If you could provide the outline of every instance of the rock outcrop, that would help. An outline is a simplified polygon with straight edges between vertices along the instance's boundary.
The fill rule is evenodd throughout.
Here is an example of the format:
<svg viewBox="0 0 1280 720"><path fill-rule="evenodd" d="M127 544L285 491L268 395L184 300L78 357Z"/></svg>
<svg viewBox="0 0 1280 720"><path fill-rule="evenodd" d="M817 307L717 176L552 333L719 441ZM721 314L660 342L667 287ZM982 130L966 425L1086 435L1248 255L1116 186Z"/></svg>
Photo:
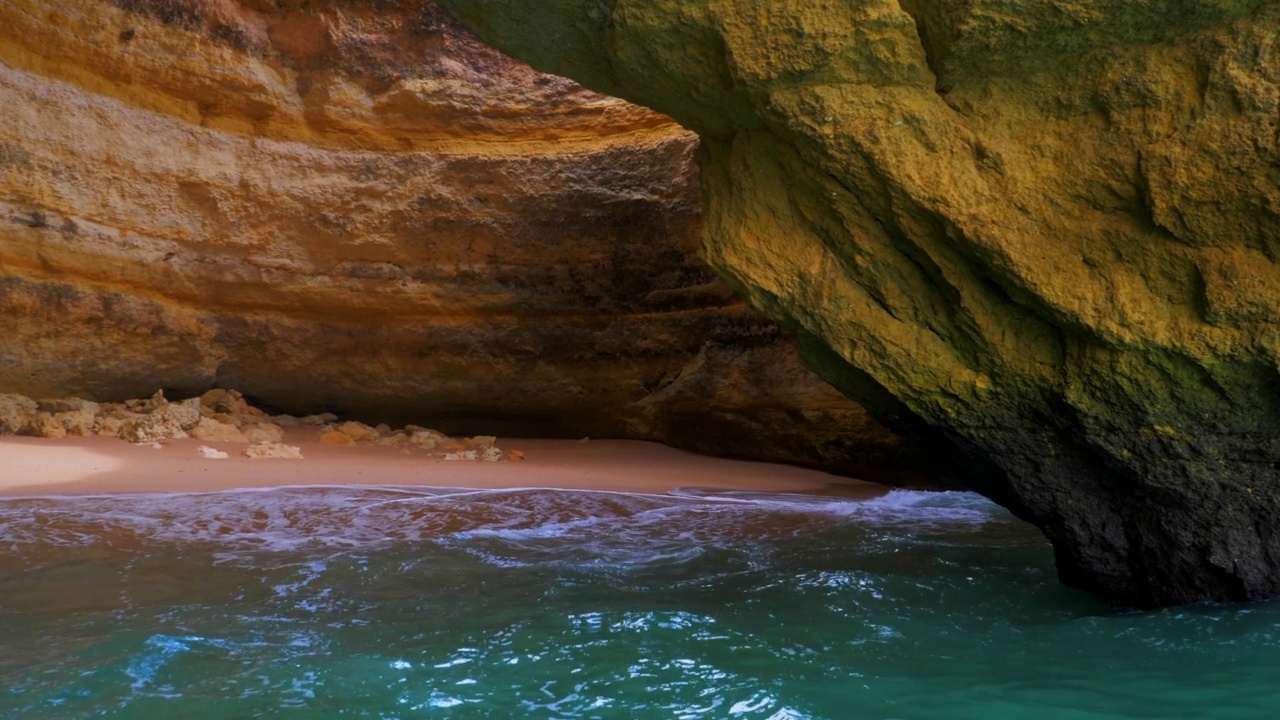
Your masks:
<svg viewBox="0 0 1280 720"><path fill-rule="evenodd" d="M330 410L376 422L418 422L451 432L640 438L754 458L797 462L868 477L900 477L920 468L909 447L790 358L791 336L744 306L697 255L701 207L694 163L697 138L662 115L538 73L483 46L429 2L200 0L14 0L0 4L0 391L118 401L166 387L175 398L233 386L271 411L307 414ZM271 440L203 421L190 431L211 440Z"/></svg>
<svg viewBox="0 0 1280 720"><path fill-rule="evenodd" d="M971 0L719 1L445 0L478 34L537 67L664 112L700 134L706 255L753 304L805 336L812 362L891 425L918 423L940 431L971 456L994 467L974 479L982 491L1043 528L1056 550L1061 578L1120 604L1146 606L1280 596L1280 216L1280 5L1262 0L1076 0L1036 3Z"/></svg>
<svg viewBox="0 0 1280 720"><path fill-rule="evenodd" d="M117 438L137 445L160 447L164 442L194 438L201 441L249 446L241 452L242 457L253 459L301 459L300 448L283 444L285 427L302 428L298 436L304 439L311 430L320 444L345 446L372 445L397 449L402 452L434 455L444 460L481 460L493 462L523 458L523 454L502 451L495 436L453 438L441 432L413 425L396 430L382 423L375 428L357 421L337 422L336 416L325 414L299 418L288 415L273 416L249 403L239 391L218 388L179 402L169 402L161 389L145 400L100 404L75 398L36 400L17 394L0 394L0 436L15 435L58 439L70 436ZM201 446L196 451L207 459L225 459L230 455L213 447Z"/></svg>

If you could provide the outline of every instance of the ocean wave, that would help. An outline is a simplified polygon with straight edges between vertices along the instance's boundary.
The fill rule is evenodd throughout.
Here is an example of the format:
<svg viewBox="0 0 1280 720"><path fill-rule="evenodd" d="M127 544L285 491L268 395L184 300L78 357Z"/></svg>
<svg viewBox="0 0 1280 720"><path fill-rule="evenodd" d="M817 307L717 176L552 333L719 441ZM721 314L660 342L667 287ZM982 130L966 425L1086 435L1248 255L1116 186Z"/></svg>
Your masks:
<svg viewBox="0 0 1280 720"><path fill-rule="evenodd" d="M311 548L356 549L389 544L431 542L484 552L497 558L518 552L526 557L573 551L574 562L616 563L677 562L712 549L762 539L811 535L846 527L888 532L906 526L916 529L961 529L1007 518L1006 512L973 493L896 490L868 500L793 494L733 492L687 489L663 495L539 489L484 490L350 486L317 486L209 493L177 493L0 499L0 544L13 557L40 558L39 549L82 548L104 543L116 550L144 549L157 543L198 545L231 557L244 552L287 552Z"/></svg>

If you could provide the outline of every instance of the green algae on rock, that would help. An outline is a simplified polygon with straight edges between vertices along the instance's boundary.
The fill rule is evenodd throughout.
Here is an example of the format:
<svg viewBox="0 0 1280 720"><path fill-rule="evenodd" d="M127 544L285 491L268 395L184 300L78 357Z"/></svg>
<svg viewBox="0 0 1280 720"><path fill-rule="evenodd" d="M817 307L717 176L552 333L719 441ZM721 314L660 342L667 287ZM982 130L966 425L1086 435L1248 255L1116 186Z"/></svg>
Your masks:
<svg viewBox="0 0 1280 720"><path fill-rule="evenodd" d="M1280 178L1274 167L1280 148L1280 6L1260 1L1075 0L1049 4L937 0L700 0L444 0L480 36L539 68L664 112L700 134L706 257L755 306L813 339L814 365L890 421L931 428L988 467L973 475L976 487L1042 528L1054 544L1061 578L1118 604L1146 606L1280 596L1280 326Z"/></svg>

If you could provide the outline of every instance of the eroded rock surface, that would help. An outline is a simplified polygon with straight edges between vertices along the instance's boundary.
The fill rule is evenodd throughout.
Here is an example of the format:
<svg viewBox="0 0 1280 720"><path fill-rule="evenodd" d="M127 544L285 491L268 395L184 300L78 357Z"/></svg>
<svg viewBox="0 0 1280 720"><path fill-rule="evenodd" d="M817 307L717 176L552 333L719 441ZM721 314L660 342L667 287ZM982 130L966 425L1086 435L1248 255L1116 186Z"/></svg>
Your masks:
<svg viewBox="0 0 1280 720"><path fill-rule="evenodd" d="M792 339L742 304L697 256L700 210L693 156L697 139L666 117L534 71L478 43L430 2L199 0L15 0L0 4L0 389L38 397L74 394L107 402L147 395L160 385L179 398L215 387L237 387L262 406L302 416L331 410L372 421L417 422L453 432L640 438L763 459L794 461L875 479L920 469L908 447L788 357ZM205 440L271 441L269 434L207 418L185 431ZM75 420L49 415L49 431L76 432ZM139 426L127 430L142 437L164 430ZM0 423L25 409L0 407Z"/></svg>
<svg viewBox="0 0 1280 720"><path fill-rule="evenodd" d="M547 0L446 0L482 36L539 67L667 113L701 134L707 256L757 306L812 339L810 359L888 422L936 427L972 456L995 465L978 487L1044 530L1055 546L1062 580L1127 605L1270 598L1280 594L1280 326L1280 176L1276 171L1280 142L1280 5L1260 0L1080 0L1019 4L996 0L710 0Z"/></svg>
<svg viewBox="0 0 1280 720"><path fill-rule="evenodd" d="M373 427L354 421L338 423L331 413L297 418L288 415L272 416L249 403L239 391L218 388L178 402L169 401L161 389L146 399L100 404L75 398L36 400L15 394L0 394L0 436L15 435L60 439L69 435L113 437L138 445L160 448L164 442L192 437L205 442L248 446L239 453L249 459L302 459L300 448L283 444L286 426L304 428L298 435L304 439L312 431L319 443L344 446L371 445L394 448L408 454L432 455L445 460L482 460L494 462L523 458L522 454L502 451L495 436L451 437L438 431L411 425L396 430L387 425ZM199 446L196 452L207 459L227 459L230 454L211 446ZM51 415L45 408L71 408Z"/></svg>

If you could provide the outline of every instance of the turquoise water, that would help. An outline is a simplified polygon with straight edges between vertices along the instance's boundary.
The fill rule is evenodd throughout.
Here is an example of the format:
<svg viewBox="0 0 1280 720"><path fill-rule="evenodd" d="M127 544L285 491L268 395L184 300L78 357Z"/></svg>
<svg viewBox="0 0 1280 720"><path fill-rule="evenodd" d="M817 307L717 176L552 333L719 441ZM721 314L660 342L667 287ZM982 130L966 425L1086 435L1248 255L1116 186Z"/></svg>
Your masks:
<svg viewBox="0 0 1280 720"><path fill-rule="evenodd" d="M1038 533L975 495L897 491L875 500L689 492L660 496L552 491L438 491L348 487L224 493L0 500L0 718L1192 718L1271 718L1280 713L1280 605L1193 608L1141 614L1112 612L1055 582L1050 550Z"/></svg>

